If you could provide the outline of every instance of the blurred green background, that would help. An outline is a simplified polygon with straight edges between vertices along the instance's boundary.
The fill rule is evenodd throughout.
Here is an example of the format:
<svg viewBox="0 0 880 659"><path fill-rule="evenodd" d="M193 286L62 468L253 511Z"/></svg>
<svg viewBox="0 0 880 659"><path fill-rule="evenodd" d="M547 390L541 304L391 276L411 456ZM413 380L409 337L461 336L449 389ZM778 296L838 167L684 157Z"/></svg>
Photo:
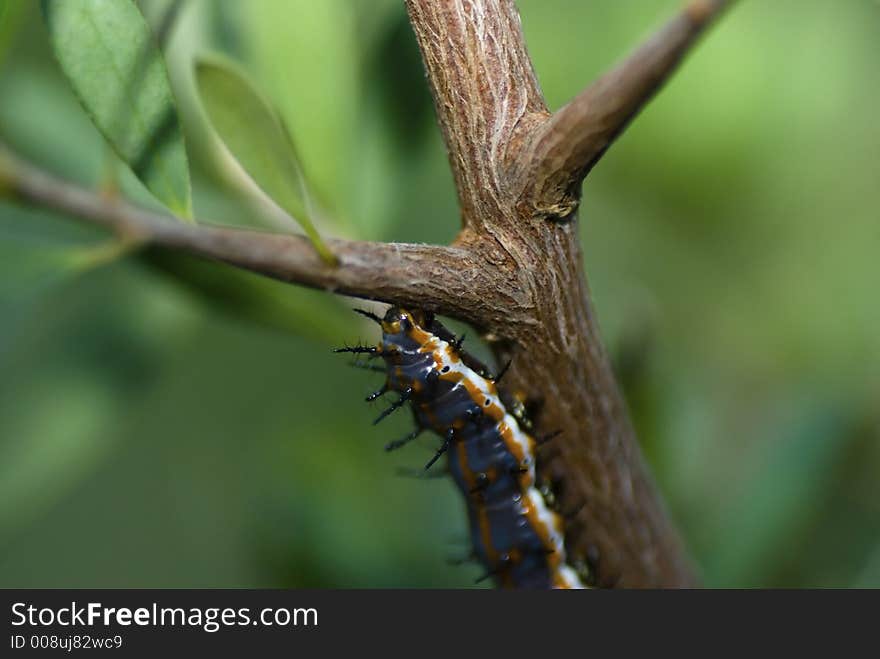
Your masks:
<svg viewBox="0 0 880 659"><path fill-rule="evenodd" d="M872 0L743 0L722 21L589 177L581 213L586 265L598 313L648 458L706 582L710 586L880 586L880 121L880 4ZM400 479L396 467L422 465L432 442L390 455L381 446L409 428L406 413L377 429L361 400L380 376L351 369L329 347L376 336L347 310L350 302L168 254L144 253L95 266L105 235L68 219L0 202L0 585L24 587L325 587L470 586L481 570L448 562L468 553L463 508L449 481ZM241 64L283 110L326 215L325 233L378 240L447 242L458 226L455 195L418 56L401 4L393 0L261 0L246 2L193 0L185 4L165 52L183 118L193 173L196 217L224 224L268 226L237 186L198 109L190 71L193 53L220 51ZM105 154L101 139L76 101L51 54L37 2L25 1L0 31L0 138L18 153L66 177L93 184L100 180ZM520 0L524 31L550 107L560 106L679 8L675 0ZM163 3L144 1L141 8L155 21Z"/></svg>

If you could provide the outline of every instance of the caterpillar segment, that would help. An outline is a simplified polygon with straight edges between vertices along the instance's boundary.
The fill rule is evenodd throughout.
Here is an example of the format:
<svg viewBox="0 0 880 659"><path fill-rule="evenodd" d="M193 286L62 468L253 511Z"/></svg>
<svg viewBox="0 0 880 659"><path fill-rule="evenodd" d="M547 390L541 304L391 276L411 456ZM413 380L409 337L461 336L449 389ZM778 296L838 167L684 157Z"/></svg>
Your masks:
<svg viewBox="0 0 880 659"><path fill-rule="evenodd" d="M461 349L461 342L427 312L391 307L382 319L368 312L364 314L382 325L382 341L371 353L385 361L387 380L383 388L400 394L394 408L410 401L418 432L428 428L444 441L428 467L444 453L448 460L448 471L465 499L474 554L498 586L506 588L585 588L584 580L567 561L563 517L553 509L553 500L545 484L539 484L535 470L536 442L502 400L486 368ZM393 448L408 442L394 442Z"/></svg>

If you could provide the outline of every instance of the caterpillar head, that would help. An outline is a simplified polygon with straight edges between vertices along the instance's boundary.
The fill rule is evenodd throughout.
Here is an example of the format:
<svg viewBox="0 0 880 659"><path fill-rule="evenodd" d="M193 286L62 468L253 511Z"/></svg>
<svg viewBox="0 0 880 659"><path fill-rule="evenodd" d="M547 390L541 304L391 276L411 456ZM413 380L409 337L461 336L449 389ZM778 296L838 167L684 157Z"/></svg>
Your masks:
<svg viewBox="0 0 880 659"><path fill-rule="evenodd" d="M401 307L392 306L387 311L382 321L382 329L385 334L408 334L417 329L429 327L433 320L433 315L427 312L420 310L415 310L405 309Z"/></svg>

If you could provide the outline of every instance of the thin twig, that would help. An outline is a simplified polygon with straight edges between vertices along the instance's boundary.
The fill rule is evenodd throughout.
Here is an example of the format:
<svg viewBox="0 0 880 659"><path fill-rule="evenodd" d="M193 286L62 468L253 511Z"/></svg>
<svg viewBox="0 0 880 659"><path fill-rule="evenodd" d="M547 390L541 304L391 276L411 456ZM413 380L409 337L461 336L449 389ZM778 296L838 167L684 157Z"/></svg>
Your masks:
<svg viewBox="0 0 880 659"><path fill-rule="evenodd" d="M9 196L22 202L54 210L103 227L126 239L189 252L280 280L348 295L416 306L430 299L438 311L461 316L461 306L468 304L471 287L463 280L475 266L471 255L462 248L412 244L333 240L328 241L329 248L339 257L340 263L334 267L323 262L306 237L245 230L200 224L192 225L133 205L65 181L26 163L0 146L0 197Z"/></svg>
<svg viewBox="0 0 880 659"><path fill-rule="evenodd" d="M580 183L633 118L650 100L661 86L668 80L704 29L731 3L727 0L694 0L674 18L615 67L593 83L558 111L535 132L511 175L522 182L520 209L529 213L521 204L530 205L532 216L568 215L578 204Z"/></svg>

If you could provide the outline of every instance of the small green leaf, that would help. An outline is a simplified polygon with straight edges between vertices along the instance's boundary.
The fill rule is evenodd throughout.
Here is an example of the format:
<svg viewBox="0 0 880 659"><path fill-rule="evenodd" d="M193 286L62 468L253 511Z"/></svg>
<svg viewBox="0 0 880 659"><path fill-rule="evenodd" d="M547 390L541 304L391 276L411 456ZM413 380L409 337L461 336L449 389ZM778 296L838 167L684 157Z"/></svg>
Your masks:
<svg viewBox="0 0 880 659"><path fill-rule="evenodd" d="M176 214L186 218L191 218L191 196L189 172L183 137L164 62L153 41L148 25L132 0L43 0L43 9L53 49L63 71L90 117L118 155L153 194Z"/></svg>
<svg viewBox="0 0 880 659"><path fill-rule="evenodd" d="M260 0L260 11L248 10L248 3L229 3L240 44L248 56L248 70L261 89L271 90L271 98L279 114L296 139L297 151L302 161L308 165L308 182L316 197L331 211L335 223L350 230L368 234L369 229L362 224L364 216L355 188L360 180L362 152L360 138L363 134L360 111L363 106L363 75L369 37L365 35L367 19L361 20L364 13L375 19L382 13L382 1L354 2L347 0Z"/></svg>
<svg viewBox="0 0 880 659"><path fill-rule="evenodd" d="M309 198L304 176L290 134L276 111L257 91L244 76L229 65L213 60L202 60L196 64L196 80L202 102L218 134L228 149L258 186L280 206L298 221L323 259L331 265L337 261L320 237L311 220L309 209Z"/></svg>

